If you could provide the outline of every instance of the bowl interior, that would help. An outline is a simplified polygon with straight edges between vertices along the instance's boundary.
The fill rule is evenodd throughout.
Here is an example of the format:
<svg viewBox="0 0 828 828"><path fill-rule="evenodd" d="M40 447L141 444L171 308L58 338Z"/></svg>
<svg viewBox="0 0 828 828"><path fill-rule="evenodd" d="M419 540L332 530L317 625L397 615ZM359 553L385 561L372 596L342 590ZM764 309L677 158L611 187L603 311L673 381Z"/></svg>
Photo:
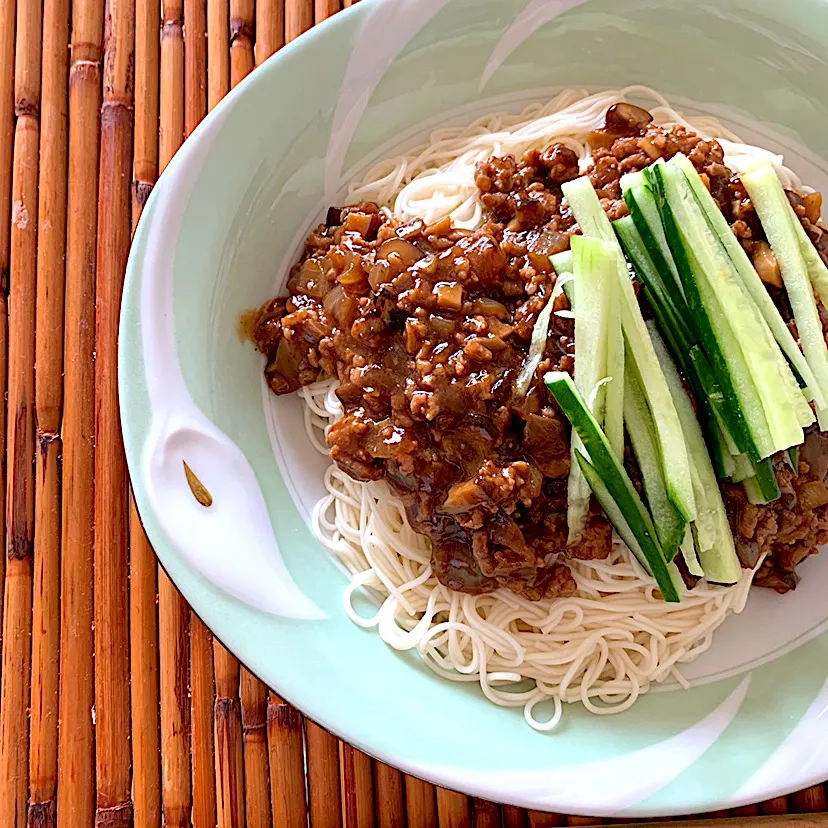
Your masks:
<svg viewBox="0 0 828 828"><path fill-rule="evenodd" d="M689 672L702 683L687 693L653 693L624 715L600 719L573 708L557 732L542 736L526 727L519 710L494 709L475 688L439 681L412 656L392 652L377 636L351 625L340 608L345 576L310 534L308 511L321 492L325 462L306 441L299 399L263 396L260 359L237 336L238 315L276 294L308 231L344 194L344 185L372 160L393 155L425 138L433 128L499 109L515 111L564 87L611 88L646 82L686 109L715 113L747 139L785 152L788 164L813 186L828 187L827 100L828 4L814 2L784 5L768 0L722 0L714 4L689 4L680 0L366 0L285 49L232 93L173 162L147 207L130 262L122 328L121 377L124 432L136 495L146 527L164 566L206 623L255 673L315 719L373 754L450 787L531 807L600 814L648 815L706 810L788 791L828 775L825 744L812 746L810 763L785 758L785 747L825 705L828 608L823 608L828 566L818 559L808 563L802 588L789 597L754 595L748 614L725 625L713 652ZM153 507L145 454L159 419L146 352L146 331L161 318L170 326L169 346L159 346L165 373L178 371L191 401L244 454L256 477L282 558L291 577L327 618L313 621L273 616L229 596L190 565ZM168 290L150 301L144 295L156 276L159 250L170 272ZM227 559L244 559L241 542L226 546ZM757 637L757 624L765 622L773 633Z"/></svg>

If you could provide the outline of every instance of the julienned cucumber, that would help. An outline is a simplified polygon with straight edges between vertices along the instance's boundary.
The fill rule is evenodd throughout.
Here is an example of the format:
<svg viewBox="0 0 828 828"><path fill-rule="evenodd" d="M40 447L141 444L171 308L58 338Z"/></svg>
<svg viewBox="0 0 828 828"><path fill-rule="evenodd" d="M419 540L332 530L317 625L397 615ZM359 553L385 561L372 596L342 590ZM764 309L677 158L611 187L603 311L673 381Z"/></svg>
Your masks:
<svg viewBox="0 0 828 828"><path fill-rule="evenodd" d="M607 439L568 374L561 372L551 372L544 377L546 385L582 442L585 451L578 451L576 459L599 502L619 535L642 564L654 577L665 600L674 603L680 601L680 593L666 562L651 517L632 484L620 461L613 452Z"/></svg>
<svg viewBox="0 0 828 828"><path fill-rule="evenodd" d="M679 414L683 435L687 442L693 470L703 495L706 512L695 524L698 558L706 578L714 583L735 584L741 578L741 569L718 484L692 404L684 389L681 378L668 353L666 346L652 323L650 323L650 331L655 349Z"/></svg>
<svg viewBox="0 0 828 828"><path fill-rule="evenodd" d="M654 425L635 368L628 363L625 379L626 384L624 396L624 418L628 435L641 472L648 505L666 560L672 561L685 534L686 522L668 497L659 455Z"/></svg>
<svg viewBox="0 0 828 828"><path fill-rule="evenodd" d="M828 429L828 352L806 264L794 225L801 224L793 212L774 168L768 164L741 174L741 180L748 192L780 268L786 290L794 315L804 358L812 375L805 375L800 366L796 364L813 396L821 429Z"/></svg>
<svg viewBox="0 0 828 828"><path fill-rule="evenodd" d="M673 157L668 163L682 169L712 229L721 241L745 288L752 298L780 347L817 401L817 410L825 407L826 390L814 375L812 366L800 350L795 340L742 246L730 228L727 221L690 160L682 154ZM787 203L780 183L779 190Z"/></svg>
<svg viewBox="0 0 828 828"><path fill-rule="evenodd" d="M553 254L549 258L557 274L569 272L571 273L573 268L573 257L571 249L557 254Z"/></svg>
<svg viewBox="0 0 828 828"><path fill-rule="evenodd" d="M575 345L577 356L575 367L575 384L599 424L604 423L606 387L600 383L607 375L607 343L611 324L608 287L614 280L615 256L613 248L601 240L574 236L572 244L574 279L578 281L578 296L575 315ZM581 446L577 433L573 433L571 441L572 460L568 482L568 544L576 543L584 528L589 505L590 490L576 459ZM617 326L617 309L613 308L616 319Z"/></svg>
<svg viewBox="0 0 828 828"><path fill-rule="evenodd" d="M788 365L753 302L747 294L723 245L708 223L683 171L677 166L662 164L653 168L668 237L675 253L686 292L698 319L708 326L727 364L718 367L729 376L752 439L749 453L759 460L803 441L801 404L804 400Z"/></svg>
<svg viewBox="0 0 828 828"><path fill-rule="evenodd" d="M701 416L718 477L730 477L734 468L730 447L738 453L725 425L729 418L722 394L706 356L697 343L699 334L690 327L692 317L683 294L670 296L665 286L665 279L656 267L649 250L630 215L615 221L613 225L625 254L635 273L673 355L679 364L703 410ZM656 215L654 219L663 235L660 216ZM667 249L666 254L672 262L672 255ZM652 240L655 234L651 233L647 236Z"/></svg>
<svg viewBox="0 0 828 828"><path fill-rule="evenodd" d="M598 237L614 244L617 250L616 289L620 307L622 328L629 352L633 355L656 428L661 460L669 497L686 521L695 519L695 501L689 474L690 466L676 411L654 352L626 266L622 252L609 221L588 178L583 177L563 184L562 190L584 235Z"/></svg>
<svg viewBox="0 0 828 828"><path fill-rule="evenodd" d="M630 216L650 253L657 272L664 275L664 288L678 307L684 298L684 291L676 265L670 250L658 210L656 199L648 184L644 183L624 190L624 198L630 212Z"/></svg>

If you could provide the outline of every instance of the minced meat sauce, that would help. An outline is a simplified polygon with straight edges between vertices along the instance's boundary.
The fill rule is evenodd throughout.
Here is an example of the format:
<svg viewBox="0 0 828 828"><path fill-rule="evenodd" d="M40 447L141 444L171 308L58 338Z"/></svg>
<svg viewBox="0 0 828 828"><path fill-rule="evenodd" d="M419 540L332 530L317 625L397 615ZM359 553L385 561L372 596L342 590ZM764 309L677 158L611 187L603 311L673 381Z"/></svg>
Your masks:
<svg viewBox="0 0 828 828"><path fill-rule="evenodd" d="M573 321L553 314L545 354L524 397L514 387L527 355L533 327L557 280L548 256L568 249L570 236L579 231L561 193L561 184L580 175L577 155L564 145L554 144L541 151L531 149L521 158L492 158L477 165L476 181L487 222L475 232L454 228L448 218L427 226L419 219L404 224L371 202L329 211L327 221L311 233L288 281L289 295L266 303L256 317L251 337L267 359L265 375L274 394L290 393L324 375L337 378L345 416L328 430L331 458L357 481L386 480L403 501L412 526L431 540L433 570L440 582L455 590L478 594L506 587L532 600L573 594L576 585L563 557L594 559L610 554L612 528L593 501L584 531L575 545L567 546L566 493L570 463L569 427L544 388L541 377L549 370L574 371ZM695 164L788 319L778 268L744 190L725 165L721 146L682 129L655 127L648 111L619 103L608 110L604 128L589 135L593 161L587 172L611 219L626 214L619 177L682 151ZM722 486L742 564L753 567L761 554L769 553L756 582L784 591L796 585L795 565L828 539L827 438L813 432L802 449L798 477L778 463L783 499L767 506L749 505L740 486ZM820 196L788 194L821 255L828 256L828 238L819 220ZM565 295L559 296L556 311L569 309Z"/></svg>

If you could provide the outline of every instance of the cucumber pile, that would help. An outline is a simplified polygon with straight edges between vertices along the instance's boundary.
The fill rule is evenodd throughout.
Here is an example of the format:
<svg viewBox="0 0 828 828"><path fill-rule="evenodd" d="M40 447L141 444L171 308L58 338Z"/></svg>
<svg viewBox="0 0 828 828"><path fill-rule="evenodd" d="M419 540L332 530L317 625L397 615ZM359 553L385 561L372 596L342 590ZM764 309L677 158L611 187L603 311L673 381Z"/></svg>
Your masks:
<svg viewBox="0 0 828 828"><path fill-rule="evenodd" d="M723 478L742 483L751 503L768 503L781 496L772 458L784 451L795 471L805 428L817 420L821 429L828 428L828 353L814 294L828 305L828 271L805 233L772 166L757 166L741 176L779 266L795 320L800 347L698 172L684 155L622 177L621 185L630 215L611 224L587 176L565 183L562 189L583 234L572 238L572 250L551 258L575 311L575 381L557 371L545 376L547 386L572 425L572 465L569 484L569 543L575 543L583 530L592 491L621 538L655 579L665 601L679 601L686 587L675 561L679 553L689 574L722 584L735 584L742 574L717 480ZM640 497L623 465L625 430L640 470L644 498ZM655 319L644 321L629 272L633 272Z"/></svg>

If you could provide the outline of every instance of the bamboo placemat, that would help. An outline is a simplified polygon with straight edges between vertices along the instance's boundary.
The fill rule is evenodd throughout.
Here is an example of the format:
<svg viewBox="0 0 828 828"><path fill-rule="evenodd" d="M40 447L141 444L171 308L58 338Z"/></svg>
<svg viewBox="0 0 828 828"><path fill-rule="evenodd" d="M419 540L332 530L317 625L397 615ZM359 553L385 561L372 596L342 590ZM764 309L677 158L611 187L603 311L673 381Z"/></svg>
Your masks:
<svg viewBox="0 0 828 828"><path fill-rule="evenodd" d="M237 83L278 48L341 8L337 0L0 0L0 387L7 390L7 406L0 409L4 486L0 486L0 532L6 535L6 556L0 556L2 643L0 686L0 828L210 826L349 828L518 827L601 824L601 820L532 813L468 798L412 779L346 745L315 726L244 670L199 621L157 565L130 499L119 426L116 387L117 328L121 289L131 235L157 176L203 117ZM828 826L825 787L817 787L693 825Z"/></svg>

